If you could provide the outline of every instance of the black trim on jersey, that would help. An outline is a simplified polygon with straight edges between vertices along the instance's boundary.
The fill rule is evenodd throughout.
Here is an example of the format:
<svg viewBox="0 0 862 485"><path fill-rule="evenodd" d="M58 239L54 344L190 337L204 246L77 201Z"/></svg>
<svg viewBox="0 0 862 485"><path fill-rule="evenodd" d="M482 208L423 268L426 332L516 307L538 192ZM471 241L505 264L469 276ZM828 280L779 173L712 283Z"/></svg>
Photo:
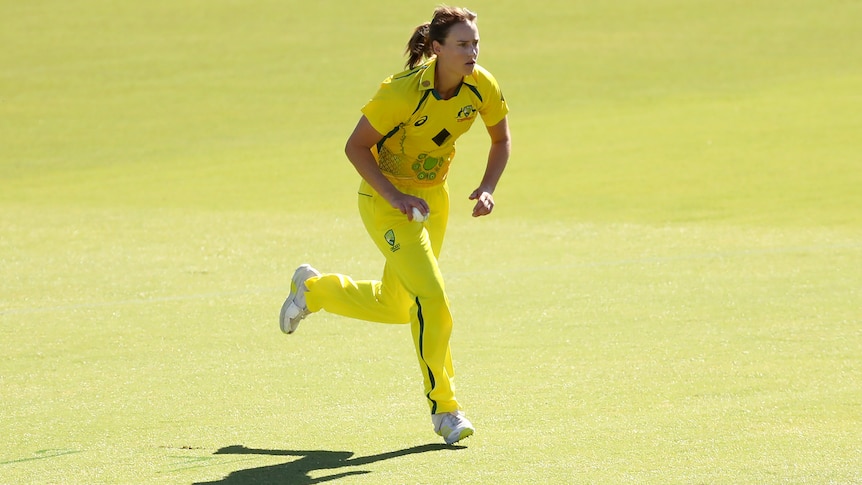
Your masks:
<svg viewBox="0 0 862 485"><path fill-rule="evenodd" d="M409 77L418 73L422 71L428 67L427 65L423 65L417 67L401 76L395 77L393 77L393 80L402 79Z"/></svg>
<svg viewBox="0 0 862 485"><path fill-rule="evenodd" d="M473 86L474 85L467 84L468 88L479 98L480 102L483 102L483 99L477 87Z"/></svg>
<svg viewBox="0 0 862 485"><path fill-rule="evenodd" d="M432 90L426 90L420 100L413 112L412 111L411 116L417 112L421 107L429 95Z"/></svg>
<svg viewBox="0 0 862 485"><path fill-rule="evenodd" d="M379 153L385 141L397 133L400 128L405 125L404 123L400 123L384 136L377 144L377 149ZM426 100L431 92L431 90L426 90L411 115L415 114L421 108L423 104Z"/></svg>
<svg viewBox="0 0 862 485"><path fill-rule="evenodd" d="M379 153L383 145L386 140L394 135L403 125L403 123L401 123L389 132L382 138L378 141L376 145L378 152Z"/></svg>

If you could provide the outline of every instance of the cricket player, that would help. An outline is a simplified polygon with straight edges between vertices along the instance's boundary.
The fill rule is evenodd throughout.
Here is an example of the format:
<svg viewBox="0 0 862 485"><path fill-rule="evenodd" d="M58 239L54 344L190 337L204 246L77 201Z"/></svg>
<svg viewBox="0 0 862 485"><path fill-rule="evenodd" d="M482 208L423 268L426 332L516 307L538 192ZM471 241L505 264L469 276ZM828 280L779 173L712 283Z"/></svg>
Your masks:
<svg viewBox="0 0 862 485"><path fill-rule="evenodd" d="M341 274L322 274L307 264L299 267L292 278L291 290L281 310L280 325L283 332L292 334L305 316L319 310L363 320L392 324L411 324L413 339L435 431L450 445L473 434L474 428L461 409L453 389L454 373L449 343L454 321L438 263L449 216L448 171L455 155L455 142L480 116L490 136L491 143L484 177L468 198L476 201L471 214L475 217L486 216L494 210L493 193L510 157L510 135L507 120L508 106L494 77L476 63L479 50L479 35L475 13L463 8L438 6L431 21L416 28L407 45L407 70L385 79L374 97L363 108L361 117L345 146L346 155L362 178L358 194L359 211L366 230L386 260L381 280L358 281Z"/></svg>

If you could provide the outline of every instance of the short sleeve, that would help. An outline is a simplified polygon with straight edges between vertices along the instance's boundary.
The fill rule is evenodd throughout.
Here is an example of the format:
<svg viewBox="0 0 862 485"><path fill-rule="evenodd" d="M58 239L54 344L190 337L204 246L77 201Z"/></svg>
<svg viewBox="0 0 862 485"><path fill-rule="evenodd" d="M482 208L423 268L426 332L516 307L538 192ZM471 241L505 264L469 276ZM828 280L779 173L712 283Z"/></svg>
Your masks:
<svg viewBox="0 0 862 485"><path fill-rule="evenodd" d="M391 84L391 78L387 78L381 85L378 91L375 95L361 110L374 129L380 133L385 135L409 118L409 109L402 96L398 96L398 94Z"/></svg>
<svg viewBox="0 0 862 485"><path fill-rule="evenodd" d="M487 71L483 70L479 79L480 87L480 91L483 101L479 111L486 126L493 126L499 123L507 114L509 110L501 89L495 78Z"/></svg>

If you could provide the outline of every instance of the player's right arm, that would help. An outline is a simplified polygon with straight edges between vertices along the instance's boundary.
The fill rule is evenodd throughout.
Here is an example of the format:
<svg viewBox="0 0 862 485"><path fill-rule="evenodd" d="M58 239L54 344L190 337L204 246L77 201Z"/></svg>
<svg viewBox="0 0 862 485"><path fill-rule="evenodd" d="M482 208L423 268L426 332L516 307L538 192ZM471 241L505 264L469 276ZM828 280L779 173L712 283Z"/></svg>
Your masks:
<svg viewBox="0 0 862 485"><path fill-rule="evenodd" d="M397 189L382 173L371 150L384 136L375 129L364 115L360 119L345 146L345 154L363 179L394 208L407 215L412 221L412 208L415 207L424 214L429 213L429 207L424 200L404 193Z"/></svg>

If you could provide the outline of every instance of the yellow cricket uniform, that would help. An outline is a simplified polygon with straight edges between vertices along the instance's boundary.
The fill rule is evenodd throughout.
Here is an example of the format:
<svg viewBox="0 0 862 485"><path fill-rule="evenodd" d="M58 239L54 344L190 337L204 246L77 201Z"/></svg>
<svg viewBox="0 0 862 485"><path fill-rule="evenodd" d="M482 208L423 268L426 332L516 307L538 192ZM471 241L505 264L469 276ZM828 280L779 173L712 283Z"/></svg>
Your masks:
<svg viewBox="0 0 862 485"><path fill-rule="evenodd" d="M447 175L454 156L456 139L468 130L477 117L481 116L486 126L494 126L506 116L508 108L497 83L491 74L477 65L451 99L443 100L434 86L436 58L417 67L392 76L383 81L376 95L361 110L369 122L383 137L372 150L382 173L401 191L424 199L430 207L430 217L423 223L409 221L405 215L393 207L363 180L359 190L359 211L366 229L386 260L381 281L355 281L345 275L325 274L307 281L306 303L312 312L321 310L363 320L395 324L410 323L419 363L424 377L426 394L432 414L455 411L460 408L455 398L452 382L454 376L449 345L452 328L452 318L443 280L437 261L441 251L449 213Z"/></svg>

